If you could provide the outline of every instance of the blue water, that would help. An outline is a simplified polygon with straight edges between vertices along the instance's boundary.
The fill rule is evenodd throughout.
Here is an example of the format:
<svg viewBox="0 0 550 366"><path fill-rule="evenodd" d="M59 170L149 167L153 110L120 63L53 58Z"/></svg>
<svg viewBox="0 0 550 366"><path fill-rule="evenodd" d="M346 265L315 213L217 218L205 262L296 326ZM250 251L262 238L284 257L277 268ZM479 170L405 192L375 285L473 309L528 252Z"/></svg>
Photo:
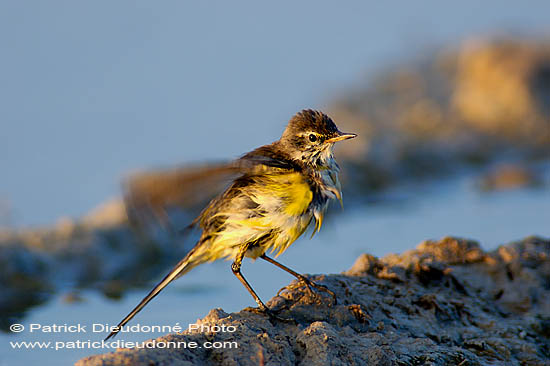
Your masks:
<svg viewBox="0 0 550 366"><path fill-rule="evenodd" d="M163 3L143 1L76 1L50 0L46 2L0 1L0 42L5 50L0 58L0 162L2 173L0 181L0 226L52 225L60 216L79 216L111 197L119 195L119 182L122 175L134 170L169 164L231 158L278 138L291 115L305 107L323 108L339 93L359 84L363 85L378 71L423 55L431 45L455 46L466 37L504 33L537 35L550 33L550 2L543 0L524 2L499 0L448 2L433 0L419 2L403 1L393 5L375 1L279 1L275 3L251 1L167 1Z"/></svg>
<svg viewBox="0 0 550 366"><path fill-rule="evenodd" d="M489 250L507 242L534 234L550 237L550 188L546 187L486 193L479 192L475 187L475 176L466 174L461 177L436 183L414 185L385 193L385 203L349 204L343 213L332 216L320 232L310 241L307 235L300 239L279 258L281 262L303 273L338 273L350 268L359 254L367 252L379 256L410 249L425 239L437 239L449 234L479 240L484 249ZM172 284L143 310L130 324L155 325L179 325L186 327L198 318L205 316L209 309L221 307L229 313L256 304L231 272L228 261L202 265ZM127 292L121 301L106 300L95 292L87 291L82 294L84 302L69 304L62 301L63 293L46 305L35 309L22 323L28 327L30 323L49 324L82 324L91 328L94 323L115 325L150 289L149 288ZM10 349L9 341L25 340L58 341L92 340L97 342L105 337L106 333L92 333L89 328L87 333L33 334L0 334L0 365L26 365L38 358L58 363L70 363L90 354L108 352L108 349L48 350L23 351ZM242 271L262 298L266 301L294 278L264 261L252 262L246 259ZM119 338L129 341L141 341L159 336L162 333L126 333ZM546 182L550 181L547 173Z"/></svg>

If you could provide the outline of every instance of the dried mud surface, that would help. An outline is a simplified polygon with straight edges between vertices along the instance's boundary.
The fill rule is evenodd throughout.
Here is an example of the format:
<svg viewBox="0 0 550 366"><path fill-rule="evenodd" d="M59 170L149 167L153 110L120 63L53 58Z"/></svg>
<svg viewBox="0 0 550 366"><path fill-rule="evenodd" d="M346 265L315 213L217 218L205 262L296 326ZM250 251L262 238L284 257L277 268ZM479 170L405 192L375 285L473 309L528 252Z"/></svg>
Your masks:
<svg viewBox="0 0 550 366"><path fill-rule="evenodd" d="M275 321L246 309L230 315L221 309L213 309L199 323L206 325L233 325L238 329L234 332L186 332L161 336L157 341L174 342L237 341L237 349L120 349L112 353L87 357L77 362L79 366L104 365L425 365L550 365L550 239L530 237L521 241L504 245L491 252L484 252L476 242L457 238L445 238L437 242L425 241L412 251L379 259L367 254L361 255L349 271L338 275L318 275L311 278L335 291L338 301L335 305L325 293L311 293L296 281L267 304L282 317L293 317L297 323Z"/></svg>

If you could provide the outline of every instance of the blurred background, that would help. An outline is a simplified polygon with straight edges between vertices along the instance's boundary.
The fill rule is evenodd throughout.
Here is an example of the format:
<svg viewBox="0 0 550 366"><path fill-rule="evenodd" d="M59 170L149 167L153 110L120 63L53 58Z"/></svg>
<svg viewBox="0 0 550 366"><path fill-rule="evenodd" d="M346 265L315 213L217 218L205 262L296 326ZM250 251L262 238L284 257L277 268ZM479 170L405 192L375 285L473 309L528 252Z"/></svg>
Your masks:
<svg viewBox="0 0 550 366"><path fill-rule="evenodd" d="M365 252L380 256L413 248L419 241L451 235L477 239L485 250L531 235L550 236L550 6L549 2L467 1L452 4L435 1L386 3L309 1L262 4L254 2L76 2L68 1L30 2L0 1L0 38L4 51L0 60L0 114L2 178L0 182L0 315L0 364L23 364L40 354L44 359L71 362L102 349L13 351L9 340L101 340L105 333L46 335L8 332L9 324L117 323L150 289L153 284L194 244L193 237L175 235L224 183L215 173L215 164L229 161L254 148L278 139L289 118L303 108L318 108L331 115L341 130L359 133L359 137L341 146L335 154L342 167L345 211L334 204L324 229L311 241L304 236L278 259L303 273L338 273L349 268L358 255ZM254 303L231 273L227 261L201 266L172 285L134 320L142 324L187 325L216 306L232 312ZM292 279L268 264L245 262L243 272L266 301ZM143 340L159 334L123 334L126 340ZM123 194L132 202L129 218L123 203Z"/></svg>

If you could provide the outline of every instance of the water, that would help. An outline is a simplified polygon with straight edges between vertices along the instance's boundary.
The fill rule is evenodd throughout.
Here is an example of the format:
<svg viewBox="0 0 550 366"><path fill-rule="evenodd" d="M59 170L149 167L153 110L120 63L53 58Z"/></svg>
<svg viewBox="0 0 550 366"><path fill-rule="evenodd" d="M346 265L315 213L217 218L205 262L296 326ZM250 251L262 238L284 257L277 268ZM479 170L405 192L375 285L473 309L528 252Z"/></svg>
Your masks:
<svg viewBox="0 0 550 366"><path fill-rule="evenodd" d="M384 203L349 204L343 213L333 216L311 241L306 235L288 249L278 260L302 273L338 273L349 269L358 255L365 252L380 256L409 249L425 239L454 235L479 240L485 250L493 249L501 244L533 234L550 237L550 191L548 187L484 193L475 189L475 177L469 173L436 183L420 184L398 188L386 193ZM68 364L90 354L110 352L110 349L42 350L27 351L10 349L9 341L66 341L85 340L99 341L105 337L105 332L92 332L93 323L114 325L143 298L150 288L127 292L121 301L106 300L93 291L82 292L84 301L80 303L64 303L62 293L47 304L34 310L22 323L28 327L31 323L44 324L81 324L88 327L88 333L31 334L27 332L0 335L0 365L27 365L39 357L43 361ZM237 311L248 306L255 306L254 301L230 271L229 261L202 265L172 284L143 310L130 324L182 326L186 327L205 315L210 308L222 308L227 312ZM294 278L261 259L255 263L245 259L243 272L262 299L267 300ZM159 336L164 333L125 333L116 338L128 341L142 341ZM546 169L546 182L550 181L550 169Z"/></svg>
<svg viewBox="0 0 550 366"><path fill-rule="evenodd" d="M160 4L147 2L81 2L52 0L30 4L20 1L0 1L0 42L7 49L0 58L0 164L3 173L0 182L0 226L50 225L61 216L81 216L106 199L119 195L119 178L130 171L161 165L212 159L228 159L277 139L290 116L302 108L322 108L341 91L366 82L374 72L419 56L431 45L455 45L466 37L498 33L544 34L549 32L550 1L517 2L513 1L403 2L393 5L372 1L350 1L343 4L334 1L222 2L197 2L175 1Z"/></svg>

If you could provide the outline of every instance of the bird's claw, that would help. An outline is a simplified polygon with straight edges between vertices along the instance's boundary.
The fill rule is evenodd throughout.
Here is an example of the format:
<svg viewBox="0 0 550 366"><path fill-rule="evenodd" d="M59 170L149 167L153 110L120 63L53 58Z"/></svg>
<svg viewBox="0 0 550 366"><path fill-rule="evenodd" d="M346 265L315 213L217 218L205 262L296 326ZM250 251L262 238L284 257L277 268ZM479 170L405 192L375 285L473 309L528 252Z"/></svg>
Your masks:
<svg viewBox="0 0 550 366"><path fill-rule="evenodd" d="M279 297L281 292L300 287L302 285L306 286L308 293L312 296L317 296L317 293L314 292L311 287L313 287L319 291L327 292L333 299L333 304L336 305L337 303L337 299L336 294L325 286L316 283L303 276L301 276L298 283L289 285L282 288L276 293Z"/></svg>
<svg viewBox="0 0 550 366"><path fill-rule="evenodd" d="M248 307L243 310L247 311L262 315L266 315L272 320L274 320L288 323L292 323L296 324L295 320L291 318L284 318L279 316L275 314L275 312L266 307L260 307L256 308L250 307Z"/></svg>

